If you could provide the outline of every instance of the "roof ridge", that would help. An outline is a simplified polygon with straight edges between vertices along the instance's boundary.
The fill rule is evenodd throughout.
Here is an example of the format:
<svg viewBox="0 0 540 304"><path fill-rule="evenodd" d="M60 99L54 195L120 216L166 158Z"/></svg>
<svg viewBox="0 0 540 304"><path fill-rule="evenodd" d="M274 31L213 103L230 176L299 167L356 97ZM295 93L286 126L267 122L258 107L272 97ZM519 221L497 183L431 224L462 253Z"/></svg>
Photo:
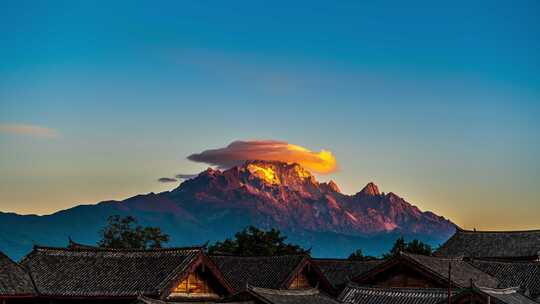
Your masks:
<svg viewBox="0 0 540 304"><path fill-rule="evenodd" d="M94 247L78 247L72 248L62 247L44 246L34 245L33 251L54 251L77 252L131 252L161 252L178 251L199 250L203 250L203 247L197 246L178 247L156 248L145 249L123 248L116 248Z"/></svg>
<svg viewBox="0 0 540 304"><path fill-rule="evenodd" d="M443 293L448 293L448 288L425 287L379 287L381 286L374 287L376 286L359 285L352 282L348 282L350 283L346 286L348 287L358 289L374 290L379 291L398 291L415 292L422 291L431 292L435 291Z"/></svg>
<svg viewBox="0 0 540 304"><path fill-rule="evenodd" d="M536 261L522 260L513 260L515 261L509 260L494 260L478 258L473 258L469 260L466 261L470 263L480 262L496 264L520 265L535 265L540 266L540 262Z"/></svg>
<svg viewBox="0 0 540 304"><path fill-rule="evenodd" d="M413 257L422 257L435 259L439 260L456 261L465 261L464 257L462 256L450 257L446 257L432 256L412 253L406 252L400 252L400 254Z"/></svg>
<svg viewBox="0 0 540 304"><path fill-rule="evenodd" d="M498 288L494 288L479 286L475 286L478 288L482 290L483 291L487 291L498 294L503 294L512 292L513 293L518 292L520 288L518 287L514 287Z"/></svg>
<svg viewBox="0 0 540 304"><path fill-rule="evenodd" d="M213 255L208 255L212 258L216 257L219 258L223 257L224 258L231 258L250 259L270 258L290 257L299 257L308 256L310 255L302 254L296 254L280 255L260 256L252 256L232 255L219 255L211 254Z"/></svg>
<svg viewBox="0 0 540 304"><path fill-rule="evenodd" d="M386 260L384 259L363 260L356 260L344 258L313 258L312 256L312 260L316 262L325 261L345 262L374 262L372 261L379 262Z"/></svg>
<svg viewBox="0 0 540 304"><path fill-rule="evenodd" d="M258 292L270 294L285 295L299 296L302 295L313 295L318 294L320 293L319 289L315 288L297 289L273 289L251 286L247 286L248 290L252 291L257 293Z"/></svg>

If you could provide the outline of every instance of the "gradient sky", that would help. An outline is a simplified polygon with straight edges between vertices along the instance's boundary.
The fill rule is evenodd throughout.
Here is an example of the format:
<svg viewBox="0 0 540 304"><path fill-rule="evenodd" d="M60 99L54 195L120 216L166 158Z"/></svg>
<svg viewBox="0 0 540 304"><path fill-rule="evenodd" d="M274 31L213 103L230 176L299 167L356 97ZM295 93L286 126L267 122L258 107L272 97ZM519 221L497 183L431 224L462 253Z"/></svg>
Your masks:
<svg viewBox="0 0 540 304"><path fill-rule="evenodd" d="M396 193L425 210L430 210L449 218L462 227L484 229L540 229L540 1L448 1L444 7L431 1L207 1L94 1L0 1L0 201L0 211L46 214L79 204L167 190L177 185L157 183L158 177L197 173L207 166L189 161L186 156L206 149L223 147L235 140L264 139L283 140L315 150L331 150L338 160L339 171L319 179L334 179L346 193L355 193L372 180L384 191Z"/></svg>

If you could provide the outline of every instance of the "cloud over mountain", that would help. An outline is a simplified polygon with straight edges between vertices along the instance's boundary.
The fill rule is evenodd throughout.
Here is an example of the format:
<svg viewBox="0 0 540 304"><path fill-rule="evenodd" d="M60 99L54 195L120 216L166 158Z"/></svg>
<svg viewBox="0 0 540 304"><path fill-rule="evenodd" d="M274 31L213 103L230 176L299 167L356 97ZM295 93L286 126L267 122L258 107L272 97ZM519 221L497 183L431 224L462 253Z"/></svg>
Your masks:
<svg viewBox="0 0 540 304"><path fill-rule="evenodd" d="M335 157L330 151L322 150L318 152L312 151L301 146L288 143L284 141L266 140L256 140L254 141L235 141L231 143L226 147L222 148L208 150L188 156L189 160L205 163L223 168L229 168L236 165L239 165L246 161L251 160L281 161L288 163L297 163L309 170L321 174L328 174L334 172L338 166Z"/></svg>
<svg viewBox="0 0 540 304"><path fill-rule="evenodd" d="M197 176L199 174L177 174L175 177L180 180L184 180L193 178Z"/></svg>
<svg viewBox="0 0 540 304"><path fill-rule="evenodd" d="M173 178L165 177L163 177L158 179L158 182L163 183L170 183L177 182L177 179Z"/></svg>

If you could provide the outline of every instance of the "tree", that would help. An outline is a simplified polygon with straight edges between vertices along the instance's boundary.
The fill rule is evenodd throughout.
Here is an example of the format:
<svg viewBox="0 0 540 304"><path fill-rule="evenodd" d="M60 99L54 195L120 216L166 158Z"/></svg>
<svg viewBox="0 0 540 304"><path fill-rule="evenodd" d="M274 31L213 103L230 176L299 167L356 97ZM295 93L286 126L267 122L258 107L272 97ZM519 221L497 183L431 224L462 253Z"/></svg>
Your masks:
<svg viewBox="0 0 540 304"><path fill-rule="evenodd" d="M108 217L108 225L100 231L101 239L98 243L98 246L108 248L125 248L138 249L161 248L163 244L169 242L169 235L162 233L159 227L143 227L139 225L137 219L131 216L122 217L118 215Z"/></svg>
<svg viewBox="0 0 540 304"><path fill-rule="evenodd" d="M357 250L350 254L348 258L349 260L362 261L366 261L377 260L377 258L372 256L364 256L364 255L361 249L357 249Z"/></svg>
<svg viewBox="0 0 540 304"><path fill-rule="evenodd" d="M286 237L281 235L280 230L272 229L267 231L261 230L253 226L249 226L241 231L236 233L235 238L231 240L228 238L223 241L219 241L208 247L209 254L223 253L235 255L250 256L266 256L305 253L309 253L309 250L305 250L298 245L286 243Z"/></svg>
<svg viewBox="0 0 540 304"><path fill-rule="evenodd" d="M428 256L432 254L432 250L431 246L416 239L415 239L410 242L406 242L403 237L399 237L395 242L390 252L382 255L384 259L390 258L400 253L400 252L404 252L423 255L428 255Z"/></svg>
<svg viewBox="0 0 540 304"><path fill-rule="evenodd" d="M423 255L428 255L428 256L432 255L433 251L431 246L416 239L413 240L407 244L406 252L418 254Z"/></svg>

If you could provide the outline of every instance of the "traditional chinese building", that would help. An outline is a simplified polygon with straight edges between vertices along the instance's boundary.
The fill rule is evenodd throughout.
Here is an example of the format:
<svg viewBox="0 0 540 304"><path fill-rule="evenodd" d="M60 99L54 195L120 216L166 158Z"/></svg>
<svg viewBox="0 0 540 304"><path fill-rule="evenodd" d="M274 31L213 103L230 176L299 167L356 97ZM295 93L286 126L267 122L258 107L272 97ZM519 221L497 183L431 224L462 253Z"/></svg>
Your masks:
<svg viewBox="0 0 540 304"><path fill-rule="evenodd" d="M513 262L505 261L491 261L474 259L469 262L479 269L497 278L500 283L500 287L506 288L513 287L519 287L522 293L540 302L540 262L517 261Z"/></svg>
<svg viewBox="0 0 540 304"><path fill-rule="evenodd" d="M540 230L518 231L473 231L460 229L458 228L453 236L446 242L435 252L435 256L444 257L463 257L483 259L513 261L520 260L539 261L540 249Z"/></svg>
<svg viewBox="0 0 540 304"><path fill-rule="evenodd" d="M357 277L362 274L370 270L384 261L382 260L363 261L344 259L320 259L314 258L313 261L319 268L327 279L335 289L341 292L345 287L351 278Z"/></svg>
<svg viewBox="0 0 540 304"><path fill-rule="evenodd" d="M274 289L289 289L287 290L318 288L329 294L338 295L335 290L319 268L307 254L301 254L297 255L272 256L262 257L219 256L210 256L223 274L226 280L230 282L236 292L245 291L248 286L255 286L259 288Z"/></svg>
<svg viewBox="0 0 540 304"><path fill-rule="evenodd" d="M500 284L496 278L482 271L466 261L460 258L441 258L405 253L400 253L394 257L376 266L370 270L356 277L352 278L352 282L363 285L382 287L417 288L446 288L450 286L453 288L464 288L470 285L471 279L479 285L496 288Z"/></svg>
<svg viewBox="0 0 540 304"><path fill-rule="evenodd" d="M452 296L450 303L453 304L539 304L527 296L519 292L518 288L495 289L491 288L481 287L474 285L471 287L460 291L455 295ZM438 303L441 304L448 304L447 300Z"/></svg>
<svg viewBox="0 0 540 304"><path fill-rule="evenodd" d="M59 248L37 246L20 263L26 269L34 283L38 300L47 300L47 303L82 302L132 303L140 295L161 300L198 302L215 301L232 294L233 289L210 258L206 256L201 248L174 248L145 250L107 249L91 247L81 247Z"/></svg>

